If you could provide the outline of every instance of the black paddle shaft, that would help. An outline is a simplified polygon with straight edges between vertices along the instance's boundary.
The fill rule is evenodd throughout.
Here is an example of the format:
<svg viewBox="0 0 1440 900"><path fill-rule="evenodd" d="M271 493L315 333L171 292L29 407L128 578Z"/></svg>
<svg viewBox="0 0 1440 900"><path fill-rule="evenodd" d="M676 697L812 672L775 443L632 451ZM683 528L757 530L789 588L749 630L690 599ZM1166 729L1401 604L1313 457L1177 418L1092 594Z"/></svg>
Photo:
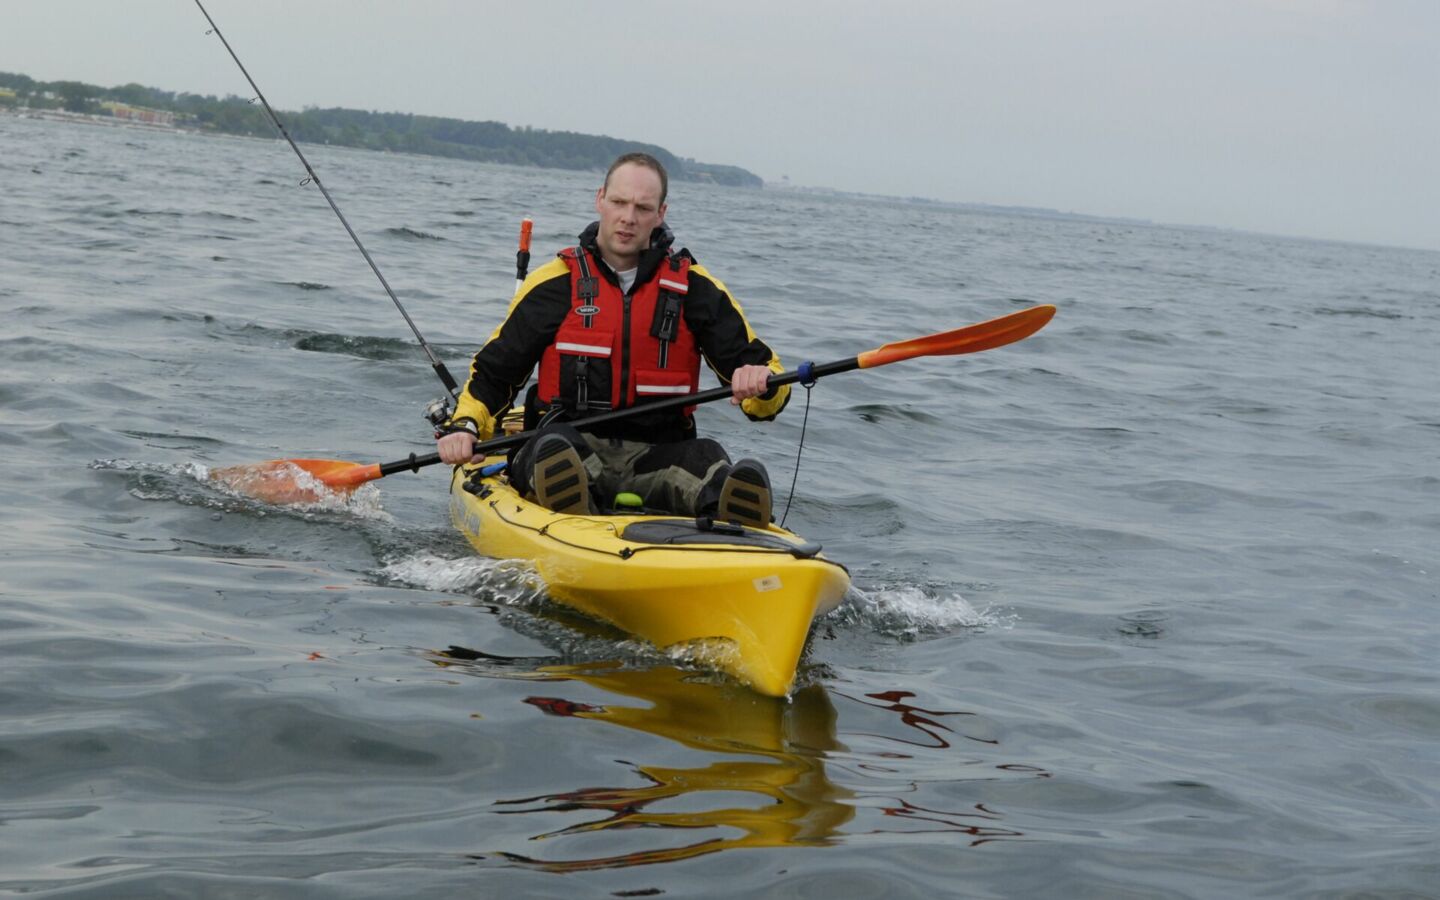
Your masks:
<svg viewBox="0 0 1440 900"><path fill-rule="evenodd" d="M639 405L604 413L567 423L579 429L625 418L636 414L701 404L729 398L733 395L732 388L723 386L691 394L648 401ZM766 383L769 388L796 383L810 383L821 377L853 370L860 367L859 357L821 364L806 363L794 371L771 375ZM441 462L438 452L424 455L411 454L408 458L380 464L381 476L406 471L412 471ZM508 449L522 445L534 436L534 430L494 438L476 444L473 451L478 454Z"/></svg>

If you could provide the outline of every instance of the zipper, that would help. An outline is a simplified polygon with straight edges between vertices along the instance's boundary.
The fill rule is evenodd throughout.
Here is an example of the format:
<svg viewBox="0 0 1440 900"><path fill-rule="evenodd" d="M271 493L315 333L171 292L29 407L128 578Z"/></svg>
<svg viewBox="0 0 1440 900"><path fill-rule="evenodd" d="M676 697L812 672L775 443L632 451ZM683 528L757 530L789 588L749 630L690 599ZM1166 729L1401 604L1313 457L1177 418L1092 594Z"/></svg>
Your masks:
<svg viewBox="0 0 1440 900"><path fill-rule="evenodd" d="M630 337L631 303L634 286L632 285L631 291L624 294L623 299L622 334L622 345L619 401L616 408L623 408L627 406L628 388L630 365Z"/></svg>

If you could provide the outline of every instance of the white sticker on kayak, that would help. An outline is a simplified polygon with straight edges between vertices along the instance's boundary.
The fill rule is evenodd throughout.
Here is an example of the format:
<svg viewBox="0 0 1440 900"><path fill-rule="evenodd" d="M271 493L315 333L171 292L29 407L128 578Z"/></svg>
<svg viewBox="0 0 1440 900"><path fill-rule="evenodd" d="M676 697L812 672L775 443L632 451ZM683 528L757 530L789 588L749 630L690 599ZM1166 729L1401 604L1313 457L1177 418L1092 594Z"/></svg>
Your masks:
<svg viewBox="0 0 1440 900"><path fill-rule="evenodd" d="M761 593L779 590L783 587L779 575L771 575L754 579L753 584L756 591Z"/></svg>

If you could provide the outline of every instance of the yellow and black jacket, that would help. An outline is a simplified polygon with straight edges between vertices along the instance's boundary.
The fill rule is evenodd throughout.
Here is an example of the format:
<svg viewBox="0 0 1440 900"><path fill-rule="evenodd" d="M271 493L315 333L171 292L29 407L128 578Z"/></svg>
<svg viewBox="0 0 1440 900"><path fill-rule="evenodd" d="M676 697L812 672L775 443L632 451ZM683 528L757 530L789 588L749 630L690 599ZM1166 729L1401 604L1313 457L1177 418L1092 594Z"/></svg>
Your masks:
<svg viewBox="0 0 1440 900"><path fill-rule="evenodd" d="M571 264L559 257L530 274L512 301L506 317L473 359L470 373L451 424L472 424L482 440L493 435L496 413L508 408L548 349L553 354L563 323L577 312ZM778 356L754 334L741 309L724 285L682 250L678 253L692 260L688 268L688 289L681 305L684 324L705 362L727 386L734 370L743 365L765 365L777 374L784 371ZM593 428L598 435L658 443L694 437L694 423L687 411L673 408L624 418ZM650 248L642 253L631 296L657 281L668 266L673 236L664 225L653 233ZM593 222L580 236L580 244L593 264L595 276L605 281L595 303L623 303L615 273L601 260L595 241L599 225ZM782 410L789 398L788 384L742 402L741 408L751 420L770 420ZM629 334L623 329L619 342L620 364L633 380L637 361L631 358ZM566 408L560 420L576 419L608 409L607 405L582 411ZM527 408L527 421L547 410ZM526 403L536 404L533 388Z"/></svg>

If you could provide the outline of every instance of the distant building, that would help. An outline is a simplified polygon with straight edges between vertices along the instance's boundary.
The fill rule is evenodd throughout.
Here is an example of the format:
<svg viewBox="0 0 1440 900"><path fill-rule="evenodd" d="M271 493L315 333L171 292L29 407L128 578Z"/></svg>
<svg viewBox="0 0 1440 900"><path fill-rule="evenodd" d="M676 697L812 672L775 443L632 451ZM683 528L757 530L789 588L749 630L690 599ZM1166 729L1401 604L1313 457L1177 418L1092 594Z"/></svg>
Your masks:
<svg viewBox="0 0 1440 900"><path fill-rule="evenodd" d="M173 112L146 108L110 101L101 103L102 108L107 109L114 118L140 122L153 125L173 127L175 116Z"/></svg>

